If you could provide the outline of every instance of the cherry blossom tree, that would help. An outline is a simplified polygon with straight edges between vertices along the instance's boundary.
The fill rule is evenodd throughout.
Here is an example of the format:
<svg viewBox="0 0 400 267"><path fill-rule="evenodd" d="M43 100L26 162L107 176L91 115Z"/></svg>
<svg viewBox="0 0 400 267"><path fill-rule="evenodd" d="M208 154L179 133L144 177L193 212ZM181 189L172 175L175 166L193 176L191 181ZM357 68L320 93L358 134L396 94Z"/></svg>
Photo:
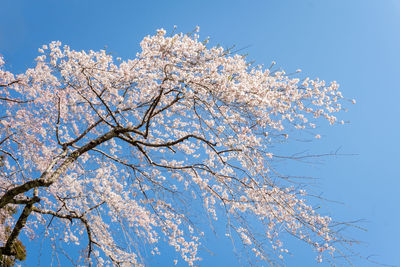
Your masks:
<svg viewBox="0 0 400 267"><path fill-rule="evenodd" d="M297 78L300 74L288 75L283 71L249 64L244 57L219 47L212 47L199 40L197 33L166 36L165 30L158 30L156 35L145 37L141 43L141 52L132 60L115 59L105 51L75 51L55 41L40 48L35 67L17 75L8 71L4 59L0 59L0 152L1 158L0 177L0 253L4 258L16 256L15 246L22 234L34 239L42 234L53 242L76 244L83 252L77 264L105 266L112 265L130 266L143 264L145 251L160 254L159 242L169 243L189 266L200 260L199 250L204 235L202 227L218 219L226 224L226 235L259 260L272 264L288 252L281 237L286 233L302 240L316 251L317 260L332 260L340 250L340 245L344 240L335 229L332 218L318 214L308 202L307 192L286 178L279 179L270 166L275 157L270 147L280 137L290 138L287 131L311 129L324 117L333 125L337 120L333 113L340 111L343 98L335 82L328 84L319 79Z"/></svg>

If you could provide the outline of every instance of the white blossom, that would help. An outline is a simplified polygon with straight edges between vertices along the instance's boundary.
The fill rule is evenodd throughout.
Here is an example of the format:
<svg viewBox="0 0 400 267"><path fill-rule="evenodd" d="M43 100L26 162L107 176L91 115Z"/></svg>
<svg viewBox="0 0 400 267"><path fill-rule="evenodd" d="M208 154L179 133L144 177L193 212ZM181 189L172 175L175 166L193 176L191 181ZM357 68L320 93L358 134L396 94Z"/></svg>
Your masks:
<svg viewBox="0 0 400 267"><path fill-rule="evenodd" d="M7 241L6 226L13 226L17 216L5 208L22 208L33 195L38 197L30 211L28 223L23 226L24 234L39 232L41 227L50 227L54 239L84 247L84 256L79 264L91 262L100 266L107 266L118 263L123 266L141 266L145 248L155 255L160 253L158 243L165 240L183 260L193 266L200 260L199 251L203 237L196 224L197 212L203 212L207 219L229 221L227 236L235 238L262 260L269 259L268 249L287 252L279 238L283 230L301 239L321 254L335 251L339 238L331 229L331 218L319 215L306 201L307 193L283 180L280 185L270 166L275 157L269 146L274 142L289 138L288 131L313 129L322 117L333 125L337 120L334 113L340 110L339 101L343 98L336 83L326 84L323 80L287 76L283 70L275 71L257 66L251 68L243 56L232 54L220 47L208 47L198 40L198 35L176 34L167 38L165 29L159 29L156 35L145 37L141 43L141 50L134 59L115 61L107 51L76 51L56 41L42 47L35 67L16 75L5 70L4 60L0 58L0 94L2 105L0 120L0 154L2 158L0 169L0 242L3 247ZM243 221L248 216L256 219L264 229L262 236L253 231L249 221Z"/></svg>

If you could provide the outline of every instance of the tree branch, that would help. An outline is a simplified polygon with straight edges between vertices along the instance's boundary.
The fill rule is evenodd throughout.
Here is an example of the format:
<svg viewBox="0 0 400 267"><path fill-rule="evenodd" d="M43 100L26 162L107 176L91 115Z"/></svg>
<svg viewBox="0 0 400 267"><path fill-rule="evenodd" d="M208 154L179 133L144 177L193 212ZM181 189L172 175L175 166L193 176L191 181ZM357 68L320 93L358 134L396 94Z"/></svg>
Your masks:
<svg viewBox="0 0 400 267"><path fill-rule="evenodd" d="M12 247L15 241L18 237L22 229L25 225L28 218L31 212L32 212L33 204L40 201L41 200L37 197L33 197L24 208L18 220L14 226L13 230L9 237L8 238L6 243L5 246L0 248L0 254L10 256L15 255L15 251L12 251Z"/></svg>

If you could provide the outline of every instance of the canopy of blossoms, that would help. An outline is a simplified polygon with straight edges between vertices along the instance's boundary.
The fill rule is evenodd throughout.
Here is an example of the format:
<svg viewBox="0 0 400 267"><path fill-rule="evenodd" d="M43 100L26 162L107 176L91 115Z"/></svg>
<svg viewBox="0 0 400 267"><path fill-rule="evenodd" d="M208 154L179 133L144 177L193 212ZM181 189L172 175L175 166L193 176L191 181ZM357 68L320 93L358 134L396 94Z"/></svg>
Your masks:
<svg viewBox="0 0 400 267"><path fill-rule="evenodd" d="M199 217L222 220L226 225L226 234L246 248L257 258L271 263L287 251L280 237L282 233L288 233L302 240L316 250L318 260L333 255L341 238L332 228L332 218L320 215L305 202L306 192L283 180L275 179L269 166L274 157L269 147L278 136L286 136L286 130L314 128L320 117L325 118L333 125L336 121L334 114L342 109L340 102L343 98L335 82L328 84L320 80L300 79L279 70L248 65L244 57L199 41L197 34L167 36L165 30L159 30L156 35L145 37L141 43L141 52L132 60L115 59L104 51L75 51L57 41L42 47L35 66L18 75L8 71L4 59L0 59L0 156L0 220L0 238L1 254L13 256L13 245L22 233L35 238L40 228L55 242L61 240L84 248L84 254L76 261L83 265L142 265L144 248L158 255L160 242L168 242L189 265L197 264L203 234Z"/></svg>

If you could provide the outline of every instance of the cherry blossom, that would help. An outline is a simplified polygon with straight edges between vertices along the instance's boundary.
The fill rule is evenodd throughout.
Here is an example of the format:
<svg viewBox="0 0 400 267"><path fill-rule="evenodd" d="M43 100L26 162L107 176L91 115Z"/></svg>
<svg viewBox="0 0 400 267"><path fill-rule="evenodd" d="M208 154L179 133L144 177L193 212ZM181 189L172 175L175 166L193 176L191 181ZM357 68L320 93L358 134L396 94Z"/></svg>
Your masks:
<svg viewBox="0 0 400 267"><path fill-rule="evenodd" d="M46 236L55 242L64 242L85 248L77 264L102 266L119 265L123 266L142 265L147 250L155 255L160 254L159 242L167 242L189 266L202 259L198 249L202 246L204 221L198 221L200 212L212 221L221 220L226 223L226 234L249 251L257 258L270 263L288 254L280 235L287 233L302 240L317 252L318 260L334 256L342 239L334 230L331 218L317 213L307 201L306 191L284 179L278 180L269 167L276 157L269 147L280 137L290 138L290 131L312 130L324 117L331 125L337 122L335 114L342 110L343 97L336 82L328 83L320 79L299 78L299 70L289 76L282 70L249 65L245 57L200 41L197 33L168 35L162 28L153 36L146 36L140 44L141 50L134 59L115 59L105 51L76 51L56 41L41 47L34 67L20 74L9 73L4 59L0 57L0 99L2 107L0 117L0 218L6 222L0 225L1 255L13 255L12 245L22 233L36 239L40 228L45 230ZM262 227L252 227L257 221ZM12 234L5 232L11 226Z"/></svg>

